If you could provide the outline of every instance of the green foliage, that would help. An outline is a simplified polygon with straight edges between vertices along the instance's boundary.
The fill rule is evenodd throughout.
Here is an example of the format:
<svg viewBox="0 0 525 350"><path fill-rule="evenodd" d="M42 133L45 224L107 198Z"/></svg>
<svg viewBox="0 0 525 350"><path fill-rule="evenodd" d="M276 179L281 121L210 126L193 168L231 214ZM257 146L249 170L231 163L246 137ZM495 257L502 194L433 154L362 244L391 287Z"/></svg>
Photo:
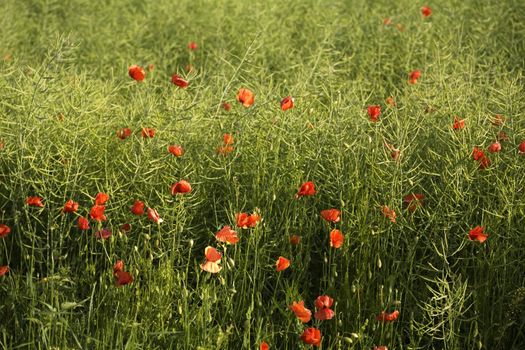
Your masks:
<svg viewBox="0 0 525 350"><path fill-rule="evenodd" d="M0 265L9 265L11 271L0 279L0 345L1 349L254 349L264 340L274 349L308 348L298 339L304 328L288 307L301 299L313 312L316 297L327 294L335 300L335 319L310 322L323 333L322 349L368 349L385 344L391 349L514 349L525 343L524 296L525 278L525 158L516 148L525 137L524 59L525 7L522 1L448 1L432 4L433 15L425 20L419 11L422 3L378 1L169 1L5 0L0 3L0 59L0 196L0 221L12 229L0 243ZM241 242L227 247L216 242L214 235L223 225L235 226L235 213L259 211L263 220L255 229L237 229ZM96 193L108 193L107 221L82 232L77 227L77 216L88 217ZM500 153L490 154L491 166L483 171L470 157L474 146L486 149L502 130L509 136ZM212 275L199 269L209 244L223 252L222 272ZM129 213L135 199L157 210L164 221L159 225ZM129 285L116 288L112 268L120 258L135 280ZM127 77L129 65L156 66L141 84ZM246 110L234 99L241 86L255 91L255 104ZM404 195L423 192L426 200L412 213L402 206ZM342 210L340 224L324 223L318 212L329 207ZM225 157L216 153L225 132L234 135L234 151ZM316 196L293 199L300 185L307 180L316 182ZM170 186L184 178L194 187L191 194L171 196ZM342 249L330 249L329 232L335 226L346 235ZM468 231L480 224L490 236L484 244L468 240ZM382 311L400 310L398 321L380 324L375 317ZM365 107L377 104L383 106L379 123L370 122ZM191 84L184 91L169 83L173 72L186 77ZM290 269L276 273L275 262L280 255L292 260ZM287 95L295 96L295 108L282 112L278 102ZM77 214L60 212L68 198L81 204ZM186 153L178 159L167 152L168 144L181 144ZM402 151L399 163L392 159L383 143L388 142ZM43 196L44 209L25 205L27 196ZM395 225L380 213L384 204L398 213ZM455 115L466 120L466 129L455 132L451 127ZM407 84L409 73L418 68L423 74L416 85ZM114 233L106 242L93 235L104 226ZM124 141L116 137L116 131L128 126L134 134ZM154 139L144 139L139 131L145 126L157 130ZM490 125L495 113L507 117L503 126ZM293 233L303 237L298 247L288 244ZM119 232L123 223L131 223L130 233ZM397 106L386 106L385 99L392 95ZM221 108L223 101L234 105L229 113ZM186 47L191 40L200 46L194 52ZM385 17L392 18L393 25L382 24Z"/></svg>

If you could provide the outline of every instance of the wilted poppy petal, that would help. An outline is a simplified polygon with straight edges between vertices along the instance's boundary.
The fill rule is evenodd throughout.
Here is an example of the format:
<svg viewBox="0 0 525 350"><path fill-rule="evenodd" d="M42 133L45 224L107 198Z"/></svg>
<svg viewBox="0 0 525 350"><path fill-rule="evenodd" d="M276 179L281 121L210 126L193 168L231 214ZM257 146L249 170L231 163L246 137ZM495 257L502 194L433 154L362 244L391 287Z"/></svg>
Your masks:
<svg viewBox="0 0 525 350"><path fill-rule="evenodd" d="M95 233L95 237L105 240L109 238L112 234L111 230L110 230L107 228L103 228Z"/></svg>
<svg viewBox="0 0 525 350"><path fill-rule="evenodd" d="M301 239L301 237L297 235L293 235L291 236L290 236L289 240L291 245L298 245L300 243Z"/></svg>

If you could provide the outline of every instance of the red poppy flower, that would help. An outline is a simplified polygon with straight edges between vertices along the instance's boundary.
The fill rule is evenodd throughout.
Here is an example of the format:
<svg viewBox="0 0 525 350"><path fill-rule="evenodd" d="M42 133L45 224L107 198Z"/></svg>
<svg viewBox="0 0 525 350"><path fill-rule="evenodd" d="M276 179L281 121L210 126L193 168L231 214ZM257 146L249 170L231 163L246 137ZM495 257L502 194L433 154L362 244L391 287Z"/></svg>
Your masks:
<svg viewBox="0 0 525 350"><path fill-rule="evenodd" d="M301 237L297 235L293 235L291 236L290 236L289 240L291 245L299 245L300 241L301 241Z"/></svg>
<svg viewBox="0 0 525 350"><path fill-rule="evenodd" d="M189 86L189 82L180 76L176 74L173 74L171 79L172 83L176 85L181 88L186 88Z"/></svg>
<svg viewBox="0 0 525 350"><path fill-rule="evenodd" d="M304 182L301 186L298 193L295 196L295 198L298 198L304 196L311 196L315 194L316 192L315 188L315 184L311 181L306 181L308 182Z"/></svg>
<svg viewBox="0 0 525 350"><path fill-rule="evenodd" d="M104 221L106 220L106 216L104 215L105 207L106 206L100 205L95 205L91 208L90 212L90 216L93 220L100 221Z"/></svg>
<svg viewBox="0 0 525 350"><path fill-rule="evenodd" d="M114 275L116 279L116 284L118 287L129 284L132 282L133 282L133 278L131 274L129 272L123 271L118 271L114 273Z"/></svg>
<svg viewBox="0 0 525 350"><path fill-rule="evenodd" d="M196 42L191 41L188 45L188 48L193 51L197 50L198 46L197 46Z"/></svg>
<svg viewBox="0 0 525 350"><path fill-rule="evenodd" d="M79 204L78 203L73 201L74 200L68 200L65 204L62 211L64 213L72 213L77 211L79 206Z"/></svg>
<svg viewBox="0 0 525 350"><path fill-rule="evenodd" d="M310 321L312 312L304 306L304 301L300 301L298 302L293 302L291 306L288 307L294 312L294 313L297 318L303 323L307 323Z"/></svg>
<svg viewBox="0 0 525 350"><path fill-rule="evenodd" d="M44 207L44 205L42 202L42 198L37 196L31 196L26 199L26 204L28 204L30 206Z"/></svg>
<svg viewBox="0 0 525 350"><path fill-rule="evenodd" d="M495 126L500 126L504 125L505 121L505 117L502 115L498 115L500 114L496 115L495 115L493 120L491 122L492 125Z"/></svg>
<svg viewBox="0 0 525 350"><path fill-rule="evenodd" d="M120 226L120 231L124 233L126 233L130 231L131 229L131 225L128 223L126 223Z"/></svg>
<svg viewBox="0 0 525 350"><path fill-rule="evenodd" d="M305 344L313 345L317 347L319 347L321 343L321 340L322 336L320 330L312 327L304 330L304 331L300 338Z"/></svg>
<svg viewBox="0 0 525 350"><path fill-rule="evenodd" d="M475 146L473 149L472 154L472 156L473 160L477 161L481 159L483 157L485 157L484 151L480 149Z"/></svg>
<svg viewBox="0 0 525 350"><path fill-rule="evenodd" d="M4 266L0 266L0 276L2 276L6 275L9 271L10 270L8 266L6 265Z"/></svg>
<svg viewBox="0 0 525 350"><path fill-rule="evenodd" d="M482 150L476 147L474 147L472 154L472 158L477 161L479 161L479 168L484 169L490 165L490 161L489 159Z"/></svg>
<svg viewBox="0 0 525 350"><path fill-rule="evenodd" d="M142 128L141 133L143 138L152 138L154 137L156 132L155 131L153 128Z"/></svg>
<svg viewBox="0 0 525 350"><path fill-rule="evenodd" d="M476 226L476 227L470 230L468 236L470 240L476 240L481 243L485 242L487 240L488 236L488 234L485 234L484 231L484 227L480 226Z"/></svg>
<svg viewBox="0 0 525 350"><path fill-rule="evenodd" d="M234 148L232 146L226 145L228 146L222 146L217 148L217 153L225 156L230 153L233 152Z"/></svg>
<svg viewBox="0 0 525 350"><path fill-rule="evenodd" d="M332 307L334 301L333 298L330 297L326 295L324 295L318 297L315 302L315 305L317 309L327 308L331 308L331 305Z"/></svg>
<svg viewBox="0 0 525 350"><path fill-rule="evenodd" d="M422 73L418 70L415 70L411 72L409 76L409 84L416 84L418 79L420 78L421 74Z"/></svg>
<svg viewBox="0 0 525 350"><path fill-rule="evenodd" d="M518 153L523 154L525 153L525 140L524 140L519 144L518 149Z"/></svg>
<svg viewBox="0 0 525 350"><path fill-rule="evenodd" d="M368 105L367 111L371 121L373 122L377 122L380 114L381 114L381 107L378 105L370 105L369 107Z"/></svg>
<svg viewBox="0 0 525 350"><path fill-rule="evenodd" d="M232 107L230 103L226 102L225 101L222 105L222 108L228 112L231 110L231 106Z"/></svg>
<svg viewBox="0 0 525 350"><path fill-rule="evenodd" d="M202 270L212 273L218 273L222 268L219 264L222 257L222 255L214 248L210 246L209 246L205 248L205 259L206 259L205 263L201 264L200 266Z"/></svg>
<svg viewBox="0 0 525 350"><path fill-rule="evenodd" d="M141 200L136 200L131 208L131 211L134 215L138 215L139 216L144 214L144 209L145 205L144 202L140 201Z"/></svg>
<svg viewBox="0 0 525 350"><path fill-rule="evenodd" d="M242 88L238 91L237 97L237 101L243 104L243 106L247 108L254 104L254 96L253 92L248 89Z"/></svg>
<svg viewBox="0 0 525 350"><path fill-rule="evenodd" d="M183 194L190 193L192 190L190 183L184 180L181 180L176 183L173 184L171 188L171 194L174 195L179 194Z"/></svg>
<svg viewBox="0 0 525 350"><path fill-rule="evenodd" d="M128 73L130 77L137 81L143 81L145 77L145 73L144 69L140 66L136 65L133 65L128 68Z"/></svg>
<svg viewBox="0 0 525 350"><path fill-rule="evenodd" d="M335 229L330 232L330 247L337 249L341 247L343 247L342 246L344 242L344 236L340 230Z"/></svg>
<svg viewBox="0 0 525 350"><path fill-rule="evenodd" d="M335 315L334 311L330 309L333 304L333 299L327 295L323 295L318 297L315 302L316 311L315 315L314 315L317 320L328 320L332 319Z"/></svg>
<svg viewBox="0 0 525 350"><path fill-rule="evenodd" d="M396 212L388 207L389 206L384 205L383 207L382 205L382 214L389 219L392 223L396 223L396 216L397 218Z"/></svg>
<svg viewBox="0 0 525 350"><path fill-rule="evenodd" d="M184 154L184 150L183 150L182 146L178 145L169 145L168 148L169 153L173 154L176 157L180 157Z"/></svg>
<svg viewBox="0 0 525 350"><path fill-rule="evenodd" d="M94 233L95 237L105 240L107 240L112 234L111 230L108 229L108 228L104 228Z"/></svg>
<svg viewBox="0 0 525 350"><path fill-rule="evenodd" d="M269 346L264 340L260 345L259 350L269 350Z"/></svg>
<svg viewBox="0 0 525 350"><path fill-rule="evenodd" d="M423 205L423 201L425 197L423 194L412 193L407 195L403 198L403 200L404 204L410 212L414 212L417 208L418 206L422 206Z"/></svg>
<svg viewBox="0 0 525 350"><path fill-rule="evenodd" d="M432 13L432 12L431 8L427 6L423 6L422 8L421 6L421 12L424 17L429 17Z"/></svg>
<svg viewBox="0 0 525 350"><path fill-rule="evenodd" d="M331 222L336 223L340 221L340 211L336 209L325 209L327 210L322 210L320 213L324 220Z"/></svg>
<svg viewBox="0 0 525 350"><path fill-rule="evenodd" d="M396 103L393 97L391 96L389 96L386 100L386 104L392 107L395 107L396 105Z"/></svg>
<svg viewBox="0 0 525 350"><path fill-rule="evenodd" d="M497 141L493 143L488 147L488 151L492 153L497 153L501 151L501 144Z"/></svg>
<svg viewBox="0 0 525 350"><path fill-rule="evenodd" d="M223 136L223 141L224 145L232 145L234 143L234 139L232 134L226 133Z"/></svg>
<svg viewBox="0 0 525 350"><path fill-rule="evenodd" d="M0 224L0 237L5 238L11 231L11 230L8 226L4 224Z"/></svg>
<svg viewBox="0 0 525 350"><path fill-rule="evenodd" d="M463 119L460 120L456 115L454 118L453 129L456 130L460 130L464 128L465 126L465 120Z"/></svg>
<svg viewBox="0 0 525 350"><path fill-rule="evenodd" d="M288 96L283 99L282 99L280 104L281 106L282 111L285 111L294 107L294 98L290 96Z"/></svg>
<svg viewBox="0 0 525 350"><path fill-rule="evenodd" d="M387 346L374 346L374 350L388 350Z"/></svg>
<svg viewBox="0 0 525 350"><path fill-rule="evenodd" d="M489 165L490 167L490 159L488 157L484 156L479 160L479 168L482 169L486 169Z"/></svg>
<svg viewBox="0 0 525 350"><path fill-rule="evenodd" d="M123 140L131 136L132 132L131 129L127 127L117 131L117 137Z"/></svg>
<svg viewBox="0 0 525 350"><path fill-rule="evenodd" d="M109 195L108 195L104 193L98 193L95 198L95 205L104 205L109 199Z"/></svg>
<svg viewBox="0 0 525 350"><path fill-rule="evenodd" d="M222 229L215 234L216 239L220 242L234 244L238 242L239 240L238 236L236 231L232 230L230 226L224 226Z"/></svg>
<svg viewBox="0 0 525 350"><path fill-rule="evenodd" d="M113 272L115 273L119 271L123 271L124 269L124 262L121 260L117 260L113 267Z"/></svg>
<svg viewBox="0 0 525 350"><path fill-rule="evenodd" d="M392 145L386 142L384 142L384 146L389 150L390 150L390 154L391 158L397 161L400 157L400 150L396 148Z"/></svg>
<svg viewBox="0 0 525 350"><path fill-rule="evenodd" d="M79 217L78 220L78 228L81 230L88 230L90 228L88 219L87 219L83 217Z"/></svg>
<svg viewBox="0 0 525 350"><path fill-rule="evenodd" d="M161 218L156 210L151 208L147 208L147 214L149 219L157 224L159 224L163 222L163 219Z"/></svg>
<svg viewBox="0 0 525 350"><path fill-rule="evenodd" d="M256 227L257 223L261 220L261 217L256 213L249 214L245 213L237 213L236 216L236 221L237 227L243 228L243 229Z"/></svg>
<svg viewBox="0 0 525 350"><path fill-rule="evenodd" d="M287 259L281 256L277 259L275 266L276 264L276 271L279 272L287 269L290 265L290 260Z"/></svg>
<svg viewBox="0 0 525 350"><path fill-rule="evenodd" d="M377 316L377 320L383 322L388 322L395 321L399 316L399 311L397 310L394 311L390 313L385 313L387 312L383 311Z"/></svg>

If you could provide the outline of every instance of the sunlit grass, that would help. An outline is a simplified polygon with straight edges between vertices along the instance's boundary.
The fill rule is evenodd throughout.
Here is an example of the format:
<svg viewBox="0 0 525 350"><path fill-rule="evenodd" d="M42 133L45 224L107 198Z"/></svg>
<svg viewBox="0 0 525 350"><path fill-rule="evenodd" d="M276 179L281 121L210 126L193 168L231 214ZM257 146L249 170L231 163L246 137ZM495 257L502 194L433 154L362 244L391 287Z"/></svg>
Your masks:
<svg viewBox="0 0 525 350"><path fill-rule="evenodd" d="M458 1L427 3L434 12L424 19L419 10L424 3L376 1L263 1L111 1L6 0L0 6L0 138L0 221L12 230L0 243L0 266L8 264L10 271L0 279L0 342L2 349L257 349L263 340L273 349L309 348L299 338L307 326L321 329L323 349L370 349L381 344L391 349L514 349L525 343L524 295L525 203L525 156L518 154L518 145L525 137L523 74L525 51L525 6L519 1L492 2ZM334 319L302 324L288 307L301 299L311 311L319 295L334 298ZM97 192L108 193L105 223L90 221L91 229L83 232L77 228L77 216L87 217ZM214 246L223 254L218 275L201 271L205 247ZM114 285L113 265L120 258L135 280L122 288ZM129 211L136 199L157 210L163 222L159 224ZM253 229L237 229L235 214L259 212L263 220ZM214 234L227 224L236 230L241 240L235 246L216 242ZM128 76L129 65L155 66L139 84ZM474 145L484 149L492 164L482 171L471 156ZM403 203L403 196L414 193L425 194L424 204L412 212ZM235 100L240 87L255 92L255 103L247 109ZM483 244L467 239L470 228L483 225L490 238ZM183 178L192 184L192 193L171 196L170 186ZM225 156L216 153L226 132L234 135L233 151ZM336 227L346 236L341 249L330 248L329 233ZM321 209L341 209L341 221L331 224L321 218ZM501 130L508 135L499 154L486 151ZM314 181L316 195L294 198L303 182ZM401 311L398 320L386 324L375 319L382 311ZM381 105L379 123L370 122L367 106ZM191 83L182 90L169 82L175 72ZM69 198L80 204L77 214L60 212ZM295 98L295 108L282 112L279 101L289 95ZM277 273L275 265L279 255L291 260L290 268ZM27 196L42 196L44 209L25 205ZM107 241L97 239L93 233L107 226L114 233ZM397 213L395 225L381 213L384 204ZM184 147L184 155L177 158L167 151L173 143ZM464 130L453 130L454 115L466 120ZM385 142L400 150L399 162L392 158ZM412 70L422 71L417 84L407 83ZM123 141L116 133L127 126L133 133ZM141 128L154 128L154 138L142 138ZM504 125L492 126L495 114L506 116ZM291 235L302 236L299 246L289 244ZM132 225L129 234L119 231L124 222ZM230 112L221 108L224 101L233 104ZM199 46L194 52L187 48L192 40ZM391 95L396 106L386 104Z"/></svg>

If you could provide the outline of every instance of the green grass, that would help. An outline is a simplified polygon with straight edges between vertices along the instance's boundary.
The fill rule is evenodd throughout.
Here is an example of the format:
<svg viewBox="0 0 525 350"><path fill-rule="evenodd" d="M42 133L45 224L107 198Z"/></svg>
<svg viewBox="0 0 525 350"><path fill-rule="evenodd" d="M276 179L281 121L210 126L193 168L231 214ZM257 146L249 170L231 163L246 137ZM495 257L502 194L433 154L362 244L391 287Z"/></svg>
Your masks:
<svg viewBox="0 0 525 350"><path fill-rule="evenodd" d="M0 219L12 232L0 242L0 265L9 265L11 271L0 279L0 349L256 349L263 340L273 349L307 349L299 337L306 327L318 327L323 334L322 349L371 349L377 344L393 349L520 349L525 343L525 156L517 153L518 144L525 139L525 4L519 0L494 1L452 0L438 2L388 1L172 1L5 0L0 3L0 140ZM314 312L314 299L325 294L334 298L335 319L301 325L288 306L301 299ZM224 225L235 226L235 214L258 209L263 219L254 230L237 229L241 242L225 247L213 235ZM98 191L110 194L105 221L84 232L77 229L77 215L87 216ZM498 154L489 154L491 165L482 171L470 156L474 145L486 150L502 129L509 137ZM223 252L222 271L213 275L200 270L208 244ZM145 217L134 217L128 210L137 198L158 211L164 222L158 226ZM112 267L121 258L134 279L132 284L116 288ZM156 65L141 84L128 78L128 65ZM413 213L403 208L403 195L423 192L426 202ZM241 86L255 91L255 104L247 110L234 99ZM225 132L235 136L234 152L225 157L215 154ZM170 185L184 178L194 187L191 194L171 196ZM329 248L329 231L336 226L346 235L342 249ZM468 240L468 231L481 224L490 235L484 244ZM329 207L342 210L340 223L325 223L318 212ZM293 199L302 182L315 181L316 196ZM400 310L398 321L380 324L375 317L382 311ZM183 91L170 83L170 75L177 72L188 79L191 85ZM383 106L379 123L370 122L365 107L377 104ZM393 161L382 143L386 141L401 149L401 161ZM274 263L280 255L290 258L292 267L278 274ZM278 108L281 98L294 95L296 108L283 112ZM60 213L68 198L80 203L78 214ZM387 205L399 215L396 225L381 215L381 205ZM46 205L42 209L25 205L27 196L42 196ZM167 152L168 144L182 144L186 153L178 159ZM94 237L94 231L108 226L114 234L107 242ZM417 68L423 74L416 85L408 85L408 74ZM494 127L489 121L498 113L507 117L504 126ZM452 130L454 115L466 120L465 130ZM115 131L129 126L134 136L122 141ZM142 139L141 127L155 128L155 138ZM419 9L428 4L434 13L424 20ZM297 248L288 243L292 233L303 237ZM129 234L118 233L124 222L133 225ZM224 100L233 104L230 113L220 108ZM386 97L393 96L398 106L386 106ZM190 40L198 43L198 51L187 50ZM382 25L385 17L393 19L393 26ZM189 74L183 68L190 63L196 68Z"/></svg>

